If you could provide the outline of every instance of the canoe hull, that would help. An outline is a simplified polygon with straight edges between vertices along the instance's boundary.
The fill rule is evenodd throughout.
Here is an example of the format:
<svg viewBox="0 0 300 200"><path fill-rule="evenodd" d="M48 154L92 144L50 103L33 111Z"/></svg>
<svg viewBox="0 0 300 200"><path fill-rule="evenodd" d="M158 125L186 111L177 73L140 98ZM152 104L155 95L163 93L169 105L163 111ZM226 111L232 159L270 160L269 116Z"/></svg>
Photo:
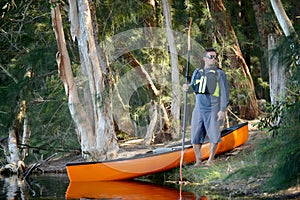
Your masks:
<svg viewBox="0 0 300 200"><path fill-rule="evenodd" d="M169 152L146 155L144 157L140 157L125 159L120 159L108 161L98 162L67 163L66 167L69 178L71 182L107 181L131 179L142 176L170 170L179 166L182 152L180 148L175 148ZM245 143L248 138L248 124L245 123L232 130L224 136L223 135L222 140L218 145L217 152L215 153L220 154L229 151ZM189 164L195 162L195 157L193 148L190 146L184 150L184 163ZM207 143L202 145L202 159L204 160L209 157L209 143Z"/></svg>

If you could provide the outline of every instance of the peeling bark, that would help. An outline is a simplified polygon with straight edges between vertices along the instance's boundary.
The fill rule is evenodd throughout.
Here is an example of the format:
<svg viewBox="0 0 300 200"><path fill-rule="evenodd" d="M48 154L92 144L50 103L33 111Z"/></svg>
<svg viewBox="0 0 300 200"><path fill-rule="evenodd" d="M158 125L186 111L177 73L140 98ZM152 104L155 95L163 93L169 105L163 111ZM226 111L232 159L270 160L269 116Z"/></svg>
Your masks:
<svg viewBox="0 0 300 200"><path fill-rule="evenodd" d="M78 42L79 52L81 60L82 72L87 78L88 86L85 91L85 106L79 99L77 89L71 67L70 60L66 46L60 12L58 4L52 9L52 19L58 46L57 61L61 80L63 81L69 104L69 109L77 127L81 145L83 157L89 160L102 160L114 158L118 149L117 139L114 130L114 126L112 114L111 92L112 84L111 77L107 60L97 42L97 26L95 22L95 12L92 1L82 0L76 1L69 1L69 14L71 26L71 31L73 40L76 38Z"/></svg>
<svg viewBox="0 0 300 200"><path fill-rule="evenodd" d="M51 11L52 21L55 34L57 41L58 47L58 51L56 56L56 60L58 64L58 69L60 77L64 85L66 95L68 98L68 104L71 116L75 123L77 128L80 140L83 157L87 159L87 152L92 141L92 139L89 140L88 134L93 132L91 124L88 120L87 114L84 110L79 99L77 89L71 67L70 60L66 45L62 23L62 21L59 7L56 3L56 5Z"/></svg>
<svg viewBox="0 0 300 200"><path fill-rule="evenodd" d="M110 71L107 60L100 47L98 46L96 30L97 25L93 23L94 19L93 13L93 6L91 1L81 0L83 1L78 1L78 14L80 29L80 34L77 38L78 42L79 50L81 54L81 61L82 67L87 73L87 74L93 107L93 113L95 121L95 129L93 133L95 137L94 144L90 149L91 157L97 159L109 159L116 156L118 149L117 139L115 134L112 113L112 78L110 74ZM93 136L89 137L93 139Z"/></svg>
<svg viewBox="0 0 300 200"><path fill-rule="evenodd" d="M18 150L19 152L17 145L17 139L15 130L12 127L9 131L8 144L8 152L7 159L8 163L12 163L15 164L20 160Z"/></svg>
<svg viewBox="0 0 300 200"><path fill-rule="evenodd" d="M28 147L30 135L30 129L29 131L28 121L26 113L26 101L21 101L20 109L18 114L14 122L14 125L9 129L8 138L1 141L0 143L3 148L4 153L6 157L7 164L3 167L1 167L0 172L2 174L9 176L16 174L19 176L22 175L25 169L25 164L23 161L28 154L29 149ZM18 149L21 144L23 148L22 152ZM20 145L20 140L22 136L22 142ZM23 127L23 132L21 135L21 131ZM22 155L22 159L20 158Z"/></svg>

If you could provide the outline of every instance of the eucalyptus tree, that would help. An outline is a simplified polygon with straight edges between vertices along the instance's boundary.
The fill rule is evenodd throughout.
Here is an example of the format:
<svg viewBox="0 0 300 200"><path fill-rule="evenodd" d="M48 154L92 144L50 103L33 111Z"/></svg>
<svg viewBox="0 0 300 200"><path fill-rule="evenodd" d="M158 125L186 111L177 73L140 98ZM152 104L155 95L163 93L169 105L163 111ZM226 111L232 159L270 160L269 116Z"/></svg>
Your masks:
<svg viewBox="0 0 300 200"><path fill-rule="evenodd" d="M179 73L177 61L176 44L174 40L170 40L168 45L165 39L156 42L157 33L153 36L153 29L161 27L165 30L171 29L172 20L169 9L161 9L170 7L165 2L143 1L137 3L116 1L90 2L80 1L76 7L76 2L70 1L62 6L68 9L72 38L78 40L78 47L84 80L88 86L82 91L84 98L77 94L75 81L71 72L71 63L68 58L68 53L64 45L62 27L57 27L60 21L57 5L53 0L52 4L55 8L52 18L56 33L59 49L57 60L60 70L68 70L60 74L65 86L65 90L68 97L70 111L77 127L83 154L87 159L108 159L117 153L118 147L116 140L118 131L125 128L127 133L132 134L133 127L137 133L144 131L137 128L137 119L132 110L140 105L146 108L141 114L147 123L145 134L145 142L148 144L152 142L154 133L167 132L175 123L179 124L180 98ZM164 47L169 45L172 56L172 68L174 72L171 87L165 85L166 80L164 75L169 68L168 48ZM137 79L131 79L128 84L122 84L126 77L130 75L133 71L143 77L143 82L138 84ZM137 48L129 49L133 42L139 44L139 26L143 26L142 38L145 38L142 45ZM170 110L172 119L177 122L170 125L167 107L171 104L169 99L173 99ZM163 14L166 19L167 29L163 23ZM125 90L134 91L129 94L124 94ZM112 49L114 55L109 54L111 45ZM119 108L123 112L117 116ZM177 128L177 134L172 135L178 137L179 132ZM170 132L176 132L175 128ZM118 42L116 47L114 42ZM132 121L133 126L129 126Z"/></svg>
<svg viewBox="0 0 300 200"><path fill-rule="evenodd" d="M107 1L100 4L83 1L69 1L68 3L70 24L73 41L78 40L78 48L82 67L81 72L86 79L87 85L83 91L84 95L84 99L80 100L71 68L71 64L65 44L64 33L62 30L62 23L59 4L53 1L52 4L54 8L52 14L52 18L59 49L57 56L57 62L59 66L60 74L65 86L66 95L68 96L69 107L73 118L76 123L80 140L83 156L88 159L108 159L115 156L118 149L117 139L115 130L116 124L115 116L113 116L113 110L117 110L112 103L112 92L115 85L113 74L114 72L109 61L109 55L103 49L108 47L100 43L99 38L107 37L122 28L121 24L128 21L125 16L132 13L127 12L122 15L116 15L117 11L109 14L115 15L115 17L108 17L106 23L100 20L104 18L98 18L95 12L109 6L113 10L120 6L126 10L124 3ZM123 58L131 60L130 64L134 67L139 64L133 65L133 56L129 53L125 53ZM116 88L113 92L117 93L119 92ZM106 31L106 25L110 25L108 29ZM139 71L145 73L144 69ZM118 98L123 105L121 98ZM152 79L147 79L150 83ZM103 9L107 11L111 9ZM124 21L120 20L123 17Z"/></svg>
<svg viewBox="0 0 300 200"><path fill-rule="evenodd" d="M113 158L118 150L117 140L113 125L111 92L112 82L110 73L110 69L102 50L98 45L98 39L97 30L92 27L96 27L95 14L93 11L93 3L85 1L69 1L69 13L71 26L71 32L73 40L77 39L81 63L82 71L87 77L89 87L85 94L90 100L84 104L80 101L76 84L72 71L71 63L65 40L60 9L60 5L56 1L51 1L52 9L51 13L53 25L58 45L57 60L60 77L64 84L65 92L67 96L70 113L76 125L81 146L82 156L88 160L101 160ZM85 105L88 109L85 111Z"/></svg>
<svg viewBox="0 0 300 200"><path fill-rule="evenodd" d="M286 13L281 1L279 0L272 0L270 1L276 17L285 36L289 44L289 48L284 48L282 37L281 35L269 34L269 63L270 89L271 105L275 107L279 108L278 116L275 116L273 122L271 122L271 126L275 127L279 126L281 120L283 105L289 102L290 103L294 103L295 99L290 97L291 95L293 96L299 92L298 80L293 77L296 70L294 70L300 66L300 60L299 49L300 41L298 36L294 28L292 23ZM293 85L288 85L289 81ZM287 80L291 78L292 82Z"/></svg>
<svg viewBox="0 0 300 200"><path fill-rule="evenodd" d="M166 33L168 44L170 51L171 60L172 78L172 94L171 113L174 121L173 125L177 128L174 128L175 131L174 138L178 138L180 131L180 110L181 96L181 92L179 78L179 77L178 54L175 41L172 27L171 8L171 7L168 0L162 0L163 13L165 21Z"/></svg>

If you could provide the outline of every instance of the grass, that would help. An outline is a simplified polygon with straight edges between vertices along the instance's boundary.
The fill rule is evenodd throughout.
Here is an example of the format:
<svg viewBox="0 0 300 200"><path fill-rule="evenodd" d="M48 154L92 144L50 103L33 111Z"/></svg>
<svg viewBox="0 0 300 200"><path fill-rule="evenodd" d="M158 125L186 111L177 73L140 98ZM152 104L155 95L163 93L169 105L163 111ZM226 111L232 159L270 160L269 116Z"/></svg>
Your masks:
<svg viewBox="0 0 300 200"><path fill-rule="evenodd" d="M281 128L276 137L266 140L260 144L264 144L264 147L261 147L260 150L261 160L263 159L263 155L267 155L268 161L267 163L271 163L274 167L270 179L266 182L265 189L269 192L276 192L281 189L287 189L295 185L299 185L300 181L300 128L299 124L295 124L294 126Z"/></svg>
<svg viewBox="0 0 300 200"><path fill-rule="evenodd" d="M182 171L184 184L182 189L202 195L206 193L215 194L227 197L243 197L247 196L250 198L271 198L282 193L281 191L295 185L299 185L299 170L296 180L289 182L293 178L299 169L300 154L297 139L295 140L295 136L289 137L293 139L293 142L287 139L283 140L271 138L269 135L262 131L251 131L249 139L247 143L239 148L225 154L216 157L213 165L208 168L202 167L196 167L189 165L184 166ZM177 184L180 179L179 174L179 168L156 176L156 182L163 180L168 184ZM289 157L288 162L281 160L284 156ZM282 148L286 143L290 143L289 148ZM292 170L288 177L288 173L286 169ZM291 159L289 154L295 154ZM298 192L294 196L300 195Z"/></svg>

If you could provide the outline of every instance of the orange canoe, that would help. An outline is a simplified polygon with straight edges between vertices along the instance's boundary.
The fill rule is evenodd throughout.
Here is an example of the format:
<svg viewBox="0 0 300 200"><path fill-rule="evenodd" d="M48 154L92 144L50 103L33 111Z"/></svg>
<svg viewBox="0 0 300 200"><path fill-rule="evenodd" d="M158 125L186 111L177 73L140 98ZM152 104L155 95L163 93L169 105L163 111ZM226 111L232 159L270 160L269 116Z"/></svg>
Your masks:
<svg viewBox="0 0 300 200"><path fill-rule="evenodd" d="M78 182L101 181L107 181L131 179L142 176L165 171L178 167L180 165L180 161L182 148L178 146L179 147L171 147L163 149L160 154L155 152L160 152L154 150L153 153L149 153L129 158L95 162L79 162L67 163L66 166L67 171L70 182ZM248 138L248 124L247 122L222 130L222 140L218 145L217 152L215 153L220 154L229 151L245 143ZM184 163L189 164L195 162L195 156L191 144L184 149ZM207 143L202 145L202 160L209 158L209 143Z"/></svg>
<svg viewBox="0 0 300 200"><path fill-rule="evenodd" d="M180 199L191 199L189 200L197 199L195 194L188 192L178 190L174 188L170 188L165 186L160 186L149 183L138 181L99 181L97 182L70 182L68 188L66 192L66 199L78 199L82 198L87 199L112 199L133 200L135 199L139 200L141 199L146 200L161 199L159 200Z"/></svg>

